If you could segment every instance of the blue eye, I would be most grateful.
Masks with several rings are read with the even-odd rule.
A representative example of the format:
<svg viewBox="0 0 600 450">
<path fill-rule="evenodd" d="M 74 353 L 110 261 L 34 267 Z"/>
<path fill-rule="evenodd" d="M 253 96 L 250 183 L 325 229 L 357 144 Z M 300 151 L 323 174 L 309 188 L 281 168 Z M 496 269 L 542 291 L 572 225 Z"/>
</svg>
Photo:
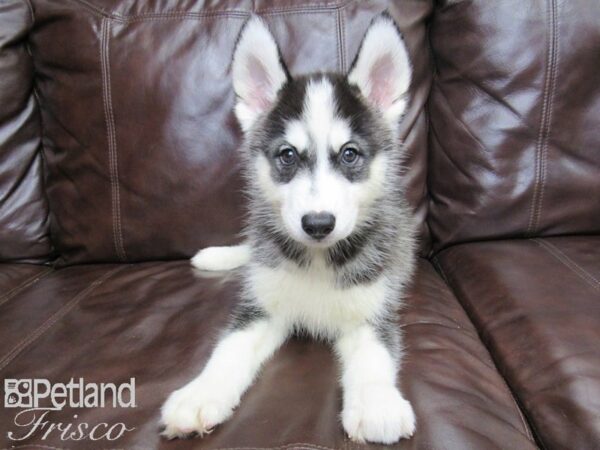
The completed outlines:
<svg viewBox="0 0 600 450">
<path fill-rule="evenodd" d="M 278 157 L 282 165 L 289 166 L 294 165 L 297 161 L 298 156 L 295 148 L 290 146 L 283 146 L 280 150 Z"/>
<path fill-rule="evenodd" d="M 342 149 L 340 157 L 342 162 L 347 165 L 352 165 L 356 163 L 360 156 L 358 148 L 355 144 L 346 144 Z"/>
</svg>

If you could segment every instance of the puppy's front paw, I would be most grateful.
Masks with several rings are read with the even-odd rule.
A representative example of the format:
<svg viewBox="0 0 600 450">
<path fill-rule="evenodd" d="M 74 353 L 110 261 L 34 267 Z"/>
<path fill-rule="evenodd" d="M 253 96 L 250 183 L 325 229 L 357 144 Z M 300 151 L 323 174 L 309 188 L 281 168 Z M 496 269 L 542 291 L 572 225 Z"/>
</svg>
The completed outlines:
<svg viewBox="0 0 600 450">
<path fill-rule="evenodd" d="M 367 442 L 390 444 L 397 442 L 402 438 L 407 438 L 413 435 L 415 428 L 415 415 L 409 402 L 403 398 L 396 386 L 382 385 L 367 385 L 345 393 L 344 408 L 342 415 L 342 420 L 344 428 L 351 439 L 361 443 Z"/>
<path fill-rule="evenodd" d="M 196 434 L 202 436 L 211 432 L 213 428 L 228 419 L 231 415 L 235 406 L 230 402 L 222 398 L 218 398 L 215 393 L 203 387 L 190 384 L 172 393 L 161 409 L 161 421 L 164 428 L 161 434 L 168 439 L 181 438 L 186 438 Z"/>
</svg>

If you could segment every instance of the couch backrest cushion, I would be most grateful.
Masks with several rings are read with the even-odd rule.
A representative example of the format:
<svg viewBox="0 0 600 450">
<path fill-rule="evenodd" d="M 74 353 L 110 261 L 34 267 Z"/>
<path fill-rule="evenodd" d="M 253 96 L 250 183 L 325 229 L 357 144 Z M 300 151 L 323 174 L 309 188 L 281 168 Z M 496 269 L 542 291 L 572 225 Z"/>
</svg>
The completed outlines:
<svg viewBox="0 0 600 450">
<path fill-rule="evenodd" d="M 42 262 L 48 260 L 52 250 L 49 237 L 48 205 L 43 190 L 40 117 L 33 91 L 33 66 L 26 44 L 27 35 L 33 24 L 32 11 L 27 2 L 22 0 L 8 0 L 0 2 L 0 261 L 27 262 Z"/>
<path fill-rule="evenodd" d="M 407 180 L 410 199 L 423 223 L 426 212 L 425 187 L 427 133 L 423 107 L 429 91 L 430 70 L 425 24 L 432 7 L 429 1 L 386 2 L 312 1 L 236 1 L 206 2 L 194 0 L 147 1 L 117 0 L 33 0 L 36 24 L 31 40 L 43 117 L 48 178 L 47 187 L 51 206 L 55 240 L 65 263 L 92 261 L 129 261 L 189 257 L 202 246 L 232 243 L 240 230 L 244 212 L 237 152 L 241 135 L 232 111 L 234 99 L 230 76 L 231 58 L 238 33 L 252 11 L 264 17 L 278 41 L 292 74 L 311 71 L 346 71 L 372 18 L 388 7 L 404 33 L 414 61 L 415 78 L 410 109 L 401 127 L 409 152 Z"/>
<path fill-rule="evenodd" d="M 430 36 L 436 69 L 429 105 L 431 120 L 429 189 L 431 198 L 429 222 L 436 249 L 458 242 L 481 239 L 579 233 L 599 233 L 600 227 L 600 2 L 592 0 L 502 1 L 476 0 L 460 1 L 440 2 L 432 20 Z"/>
</svg>

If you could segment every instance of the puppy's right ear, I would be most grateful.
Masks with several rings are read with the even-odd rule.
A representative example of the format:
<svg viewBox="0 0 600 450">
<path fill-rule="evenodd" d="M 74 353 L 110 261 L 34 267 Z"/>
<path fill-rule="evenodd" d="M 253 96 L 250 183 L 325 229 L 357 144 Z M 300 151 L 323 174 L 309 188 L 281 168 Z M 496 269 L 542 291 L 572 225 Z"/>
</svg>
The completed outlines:
<svg viewBox="0 0 600 450">
<path fill-rule="evenodd" d="M 279 90 L 289 78 L 288 72 L 281 59 L 278 47 L 266 24 L 257 16 L 253 16 L 247 21 L 242 30 L 235 49 L 232 67 L 233 85 L 235 93 L 238 97 L 235 112 L 243 130 L 248 131 L 255 122 L 258 116 L 271 108 Z"/>
</svg>

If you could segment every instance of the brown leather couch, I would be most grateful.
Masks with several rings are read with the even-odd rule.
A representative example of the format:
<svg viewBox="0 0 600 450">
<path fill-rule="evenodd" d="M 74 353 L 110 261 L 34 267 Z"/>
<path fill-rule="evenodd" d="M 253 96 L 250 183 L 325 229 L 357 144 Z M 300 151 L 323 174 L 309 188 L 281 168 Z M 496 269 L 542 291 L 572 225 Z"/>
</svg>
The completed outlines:
<svg viewBox="0 0 600 450">
<path fill-rule="evenodd" d="M 265 368 L 231 420 L 203 439 L 167 442 L 157 435 L 159 409 L 168 394 L 200 371 L 236 297 L 237 284 L 196 277 L 186 259 L 203 246 L 236 242 L 244 214 L 237 152 L 241 134 L 232 112 L 230 61 L 237 34 L 252 11 L 266 18 L 293 73 L 320 70 L 346 71 L 371 18 L 387 8 L 403 32 L 415 66 L 409 111 L 400 126 L 409 155 L 405 177 L 411 202 L 422 225 L 421 262 L 400 321 L 408 348 L 400 382 L 418 415 L 417 433 L 395 448 L 446 449 L 600 449 L 600 3 L 596 0 L 462 0 L 434 2 L 430 0 L 362 1 L 334 0 L 1 0 L 0 7 L 0 373 L 2 379 L 48 379 L 52 384 L 82 378 L 87 382 L 136 382 L 136 408 L 65 408 L 46 414 L 47 425 L 21 440 L 33 426 L 14 418 L 20 409 L 0 408 L 0 448 L 129 449 L 364 449 L 345 437 L 339 420 L 340 398 L 335 361 L 326 346 L 308 341 L 289 341 Z M 132 429 L 116 440 L 68 439 L 50 425 L 121 423 Z"/>
</svg>

